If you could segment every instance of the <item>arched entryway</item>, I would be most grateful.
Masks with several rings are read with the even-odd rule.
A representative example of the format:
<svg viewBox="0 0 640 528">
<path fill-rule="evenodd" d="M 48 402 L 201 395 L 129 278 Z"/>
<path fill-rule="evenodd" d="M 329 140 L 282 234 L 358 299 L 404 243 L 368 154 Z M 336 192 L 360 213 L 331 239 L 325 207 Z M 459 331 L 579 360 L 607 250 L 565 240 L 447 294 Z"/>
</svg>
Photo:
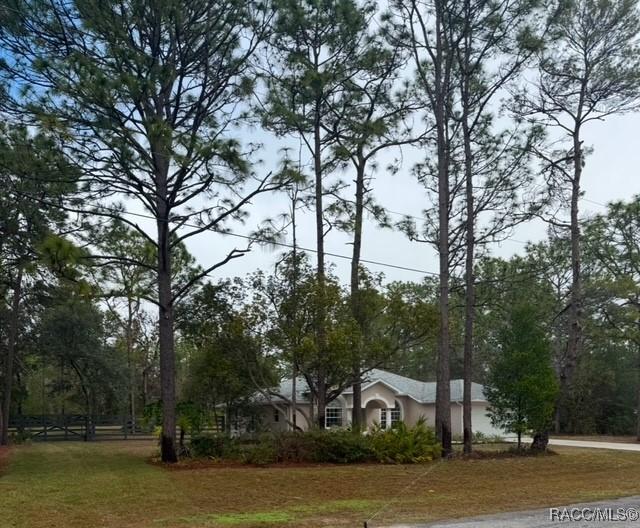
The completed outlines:
<svg viewBox="0 0 640 528">
<path fill-rule="evenodd" d="M 392 427 L 396 423 L 404 418 L 401 404 L 396 400 L 389 401 L 385 398 L 378 396 L 369 399 L 363 404 L 365 419 L 365 423 L 368 429 L 377 423 L 384 428 Z"/>
</svg>

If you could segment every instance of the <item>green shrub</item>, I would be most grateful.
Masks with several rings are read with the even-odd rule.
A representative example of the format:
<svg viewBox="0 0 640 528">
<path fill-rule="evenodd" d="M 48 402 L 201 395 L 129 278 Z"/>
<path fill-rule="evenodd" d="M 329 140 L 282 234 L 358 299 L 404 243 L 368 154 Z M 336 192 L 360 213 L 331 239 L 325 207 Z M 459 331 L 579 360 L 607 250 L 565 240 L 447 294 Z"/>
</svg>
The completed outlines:
<svg viewBox="0 0 640 528">
<path fill-rule="evenodd" d="M 15 432 L 10 435 L 10 443 L 14 445 L 18 445 L 30 443 L 32 439 L 32 435 L 29 431 L 23 430 Z"/>
<path fill-rule="evenodd" d="M 242 447 L 239 452 L 241 452 L 240 461 L 247 464 L 262 465 L 266 465 L 276 463 L 278 460 L 278 455 L 275 443 L 271 440 L 265 440 L 252 445 L 247 445 Z"/>
<path fill-rule="evenodd" d="M 373 430 L 369 436 L 373 452 L 377 461 L 387 463 L 421 463 L 433 460 L 441 456 L 441 447 L 437 440 L 433 431 L 427 427 L 425 420 L 421 418 L 414 427 L 409 427 L 403 422 L 399 422 L 393 428 L 385 430 L 378 427 Z"/>
<path fill-rule="evenodd" d="M 303 433 L 303 437 L 309 444 L 309 450 L 311 453 L 311 461 L 322 463 L 359 463 L 372 460 L 373 452 L 371 448 L 369 439 L 360 433 L 348 430 L 335 430 L 331 431 L 315 430 L 307 433 Z"/>
<path fill-rule="evenodd" d="M 235 458 L 234 453 L 238 453 L 237 440 L 224 435 L 201 435 L 195 436 L 191 439 L 191 451 L 194 456 L 219 459 L 228 458 Z"/>
<path fill-rule="evenodd" d="M 305 432 L 287 432 L 249 437 L 233 438 L 221 435 L 195 436 L 191 442 L 191 450 L 195 456 L 229 460 L 250 464 L 263 465 L 275 463 L 329 463 L 344 464 L 370 462 L 397 463 L 422 463 L 440 457 L 441 449 L 432 430 L 427 427 L 424 421 L 420 421 L 415 427 L 408 427 L 403 423 L 399 423 L 391 430 L 384 430 L 378 427 L 369 434 L 363 434 L 349 430 L 313 430 Z"/>
</svg>

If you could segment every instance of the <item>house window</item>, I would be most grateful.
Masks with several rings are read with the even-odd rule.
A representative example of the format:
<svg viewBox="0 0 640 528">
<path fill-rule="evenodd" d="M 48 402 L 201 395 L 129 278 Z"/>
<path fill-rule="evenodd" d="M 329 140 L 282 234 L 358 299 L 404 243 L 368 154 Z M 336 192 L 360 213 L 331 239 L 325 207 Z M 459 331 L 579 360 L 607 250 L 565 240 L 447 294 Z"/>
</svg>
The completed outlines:
<svg viewBox="0 0 640 528">
<path fill-rule="evenodd" d="M 327 407 L 325 413 L 325 428 L 337 427 L 341 427 L 343 423 L 343 415 L 342 408 L 338 407 Z"/>
<path fill-rule="evenodd" d="M 280 420 L 280 414 L 278 410 L 279 409 L 274 409 L 274 422 L 279 422 Z"/>
<path fill-rule="evenodd" d="M 386 408 L 380 409 L 380 424 L 383 429 L 392 428 L 402 419 L 401 414 L 401 410 L 399 406 L 398 402 L 395 402 L 395 408 Z"/>
</svg>

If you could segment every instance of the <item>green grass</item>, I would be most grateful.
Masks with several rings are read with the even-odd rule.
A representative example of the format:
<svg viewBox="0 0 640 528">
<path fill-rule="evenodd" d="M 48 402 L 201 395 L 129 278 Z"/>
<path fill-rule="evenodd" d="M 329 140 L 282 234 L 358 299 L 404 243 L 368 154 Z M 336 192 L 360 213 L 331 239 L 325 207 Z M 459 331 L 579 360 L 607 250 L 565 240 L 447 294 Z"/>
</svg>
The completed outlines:
<svg viewBox="0 0 640 528">
<path fill-rule="evenodd" d="M 562 448 L 558 456 L 518 458 L 458 460 L 414 466 L 358 465 L 354 466 L 226 467 L 200 467 L 193 469 L 167 469 L 147 462 L 156 449 L 152 443 L 132 441 L 83 444 L 79 442 L 36 444 L 12 449 L 8 466 L 0 470 L 0 525 L 5 528 L 169 528 L 228 527 L 246 528 L 362 526 L 363 521 L 380 511 L 370 526 L 380 526 L 394 522 L 431 520 L 640 494 L 640 453 Z"/>
</svg>

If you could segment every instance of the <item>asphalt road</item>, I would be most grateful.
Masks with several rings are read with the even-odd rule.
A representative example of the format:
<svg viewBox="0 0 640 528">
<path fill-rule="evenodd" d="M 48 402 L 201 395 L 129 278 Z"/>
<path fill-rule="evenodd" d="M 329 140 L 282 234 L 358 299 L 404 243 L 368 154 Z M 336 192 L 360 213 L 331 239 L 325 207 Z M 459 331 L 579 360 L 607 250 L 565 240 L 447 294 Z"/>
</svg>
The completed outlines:
<svg viewBox="0 0 640 528">
<path fill-rule="evenodd" d="M 640 496 L 636 496 L 593 503 L 585 503 L 566 506 L 560 506 L 554 509 L 549 508 L 470 518 L 456 521 L 439 522 L 429 524 L 395 525 L 389 528 L 552 528 L 556 528 L 566 526 L 572 528 L 597 528 L 606 527 L 626 528 L 631 527 L 640 528 Z M 611 520 L 598 520 L 605 517 Z"/>
<path fill-rule="evenodd" d="M 607 527 L 626 528 L 631 527 L 640 528 L 640 496 L 636 496 L 594 503 L 584 503 L 565 506 L 559 506 L 552 510 L 548 508 L 477 517 L 453 521 L 444 521 L 428 524 L 394 525 L 388 528 L 545 528 L 566 526 L 572 528 L 596 528 Z M 640 451 L 640 444 L 560 439 L 550 439 L 551 446 L 621 450 L 622 451 Z M 528 437 L 524 442 L 531 442 Z M 604 516 L 607 520 L 601 520 Z"/>
</svg>

